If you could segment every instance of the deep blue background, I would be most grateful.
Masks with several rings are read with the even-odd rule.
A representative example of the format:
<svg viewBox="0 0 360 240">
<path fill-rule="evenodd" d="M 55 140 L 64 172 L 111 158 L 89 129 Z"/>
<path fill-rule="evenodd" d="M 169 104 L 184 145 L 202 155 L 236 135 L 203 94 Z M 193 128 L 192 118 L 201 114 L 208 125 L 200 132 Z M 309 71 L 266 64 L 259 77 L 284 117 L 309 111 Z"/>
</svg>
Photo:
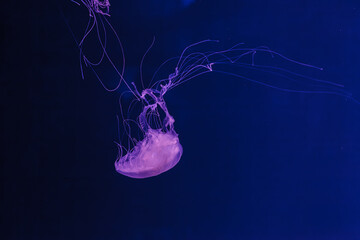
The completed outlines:
<svg viewBox="0 0 360 240">
<path fill-rule="evenodd" d="M 115 173 L 113 165 L 116 155 L 117 124 L 116 119 L 118 93 L 108 93 L 100 85 L 90 71 L 86 71 L 86 80 L 81 80 L 78 59 L 78 51 L 65 22 L 70 22 L 77 34 L 87 19 L 87 11 L 67 1 L 10 1 L 1 8 L 0 121 L 1 152 L 0 239 L 157 239 L 360 239 L 360 106 L 338 96 L 296 94 L 277 91 L 241 80 L 219 75 L 208 75 L 201 77 L 170 92 L 167 98 L 168 106 L 176 121 L 175 126 L 184 149 L 182 160 L 174 169 L 157 177 L 143 180 L 134 180 Z M 289 1 L 229 0 L 198 0 L 192 1 L 154 0 L 113 1 L 111 10 L 111 21 L 121 37 L 126 51 L 128 76 L 137 82 L 139 60 L 155 35 L 157 42 L 146 63 L 149 71 L 167 58 L 178 55 L 184 47 L 194 42 L 208 38 L 219 39 L 225 48 L 242 41 L 253 47 L 265 45 L 274 50 L 307 63 L 324 67 L 324 72 L 309 72 L 323 79 L 342 83 L 356 97 L 360 97 L 360 1 L 328 0 L 324 1 L 296 0 Z"/>
</svg>

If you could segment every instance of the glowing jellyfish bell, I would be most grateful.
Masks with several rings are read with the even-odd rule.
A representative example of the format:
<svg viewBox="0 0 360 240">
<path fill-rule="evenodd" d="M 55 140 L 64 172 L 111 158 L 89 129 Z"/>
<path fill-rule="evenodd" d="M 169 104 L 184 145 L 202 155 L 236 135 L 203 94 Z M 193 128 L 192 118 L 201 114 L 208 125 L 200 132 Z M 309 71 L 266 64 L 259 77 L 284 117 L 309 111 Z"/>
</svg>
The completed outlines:
<svg viewBox="0 0 360 240">
<path fill-rule="evenodd" d="M 179 139 L 175 131 L 165 133 L 159 130 L 150 129 L 146 134 L 144 139 L 137 144 L 132 151 L 121 157 L 115 162 L 116 171 L 126 176 L 134 178 L 145 178 L 158 175 L 174 167 L 180 160 L 182 153 L 182 147 L 179 141 Z"/>
<path fill-rule="evenodd" d="M 158 93 L 150 89 L 145 89 L 140 96 L 141 100 L 146 103 L 138 119 L 139 124 L 144 134 L 144 138 L 135 144 L 136 145 L 124 155 L 120 152 L 119 156 L 115 163 L 116 171 L 126 176 L 134 178 L 145 178 L 158 175 L 174 167 L 179 161 L 182 155 L 182 147 L 179 141 L 178 135 L 174 129 L 174 118 L 169 113 L 162 95 L 167 91 L 161 91 Z M 155 113 L 157 114 L 158 110 L 162 110 L 165 114 L 165 118 L 164 118 L 160 128 L 152 128 L 148 121 L 149 117 Z M 149 103 L 146 97 L 149 97 L 153 103 Z M 163 89 L 167 88 L 163 85 Z"/>
<path fill-rule="evenodd" d="M 123 175 L 133 178 L 146 178 L 158 175 L 171 169 L 179 162 L 183 152 L 178 136 L 174 128 L 174 118 L 169 114 L 164 97 L 167 92 L 181 84 L 206 73 L 215 72 L 258 84 L 285 92 L 331 94 L 341 96 L 359 103 L 351 94 L 343 90 L 343 86 L 339 84 L 310 77 L 281 68 L 277 63 L 273 66 L 266 64 L 255 64 L 255 55 L 261 53 L 279 60 L 309 68 L 322 69 L 314 66 L 302 63 L 286 57 L 263 46 L 255 48 L 245 48 L 240 43 L 228 49 L 217 51 L 205 51 L 191 50 L 196 46 L 205 43 L 215 43 L 219 41 L 206 40 L 195 43 L 185 48 L 179 57 L 169 59 L 162 64 L 153 76 L 148 86 L 146 88 L 142 78 L 142 67 L 145 56 L 152 46 L 153 42 L 141 61 L 140 68 L 140 74 L 142 91 L 138 91 L 135 83 L 129 84 L 124 78 L 125 60 L 121 43 L 117 34 L 106 18 L 109 17 L 109 0 L 80 0 L 89 10 L 90 19 L 83 38 L 77 43 L 80 50 L 81 71 L 83 75 L 82 64 L 91 68 L 102 85 L 107 91 L 112 92 L 118 90 L 122 82 L 135 99 L 128 105 L 128 114 L 134 103 L 140 103 L 140 113 L 130 119 L 125 117 L 121 98 L 124 93 L 120 96 L 120 104 L 123 133 L 128 143 L 117 142 L 119 153 L 115 163 L 116 171 Z M 92 31 L 96 31 L 102 52 L 100 59 L 91 61 L 84 53 L 84 42 Z M 119 76 L 119 81 L 114 88 L 106 86 L 97 73 L 96 67 L 106 60 Z M 109 55 L 107 41 L 106 27 L 109 27 L 119 44 L 122 62 L 122 66 L 120 70 Z M 176 65 L 171 65 L 175 71 L 166 78 L 158 80 L 158 71 L 171 62 Z M 270 82 L 247 75 L 249 71 L 264 74 L 264 79 L 270 76 L 276 77 L 277 82 Z M 293 83 L 297 87 L 289 88 L 288 83 Z M 136 130 L 129 126 L 134 123 Z M 285 85 L 280 84 L 282 79 Z M 231 69 L 225 68 L 230 65 Z"/>
</svg>

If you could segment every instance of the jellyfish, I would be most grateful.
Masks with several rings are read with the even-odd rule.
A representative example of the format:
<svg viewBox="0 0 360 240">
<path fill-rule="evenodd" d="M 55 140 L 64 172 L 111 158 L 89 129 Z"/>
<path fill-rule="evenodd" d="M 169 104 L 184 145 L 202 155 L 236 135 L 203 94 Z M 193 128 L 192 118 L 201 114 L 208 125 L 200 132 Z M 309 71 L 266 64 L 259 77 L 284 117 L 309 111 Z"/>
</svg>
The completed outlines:
<svg viewBox="0 0 360 240">
<path fill-rule="evenodd" d="M 340 84 L 307 76 L 280 66 L 282 62 L 316 70 L 323 70 L 322 68 L 298 61 L 285 56 L 265 46 L 251 48 L 245 47 L 243 43 L 236 44 L 228 49 L 218 50 L 198 50 L 197 48 L 220 43 L 216 40 L 204 40 L 191 44 L 184 49 L 179 56 L 168 59 L 161 64 L 146 85 L 143 78 L 142 69 L 146 55 L 151 49 L 155 41 L 155 37 L 141 60 L 140 65 L 140 83 L 130 82 L 124 78 L 125 60 L 121 43 L 119 37 L 107 18 L 110 17 L 108 0 L 101 1 L 97 0 L 80 1 L 88 8 L 90 19 L 82 39 L 76 42 L 80 51 L 81 71 L 83 77 L 83 63 L 94 72 L 102 86 L 109 92 L 115 92 L 122 83 L 126 86 L 127 91 L 121 93 L 119 98 L 120 108 L 119 125 L 122 129 L 119 134 L 124 136 L 125 141 L 116 142 L 118 149 L 118 155 L 114 164 L 117 172 L 130 178 L 146 178 L 156 176 L 165 172 L 175 167 L 182 157 L 183 149 L 174 126 L 175 120 L 167 108 L 165 97 L 168 92 L 193 79 L 205 74 L 215 73 L 247 81 L 280 91 L 309 94 L 313 93 L 337 95 L 352 100 L 358 104 L 360 103 Z M 119 77 L 119 80 L 115 87 L 108 87 L 99 75 L 95 68 L 105 60 L 109 62 Z M 98 61 L 90 61 L 82 47 L 92 31 L 96 32 L 102 53 Z M 106 25 L 118 41 L 122 54 L 122 63 L 120 67 L 115 64 L 109 53 L 107 43 Z M 292 88 L 279 82 L 270 82 L 245 75 L 245 71 L 256 72 L 275 77 L 287 83 L 293 83 L 296 87 Z M 258 63 L 257 56 L 260 54 L 268 56 L 281 63 L 272 65 Z M 165 77 L 161 77 L 159 72 L 165 70 L 174 69 Z M 123 101 L 129 93 L 132 100 L 126 105 Z M 132 114 L 133 109 L 137 109 L 137 114 Z"/>
<path fill-rule="evenodd" d="M 126 176 L 134 178 L 145 178 L 158 175 L 174 167 L 180 160 L 182 153 L 182 147 L 179 140 L 178 135 L 175 131 L 174 126 L 174 119 L 169 113 L 165 101 L 163 97 L 166 91 L 167 86 L 165 84 L 160 91 L 149 89 L 143 90 L 139 97 L 143 103 L 143 108 L 138 118 L 137 122 L 139 127 L 143 133 L 142 139 L 136 143 L 132 149 L 127 150 L 123 154 L 123 146 L 119 144 L 119 154 L 115 164 L 116 171 Z M 165 115 L 161 122 L 156 123 L 157 127 L 153 127 L 149 121 L 153 120 L 157 120 L 161 121 L 159 111 L 163 111 Z"/>
</svg>

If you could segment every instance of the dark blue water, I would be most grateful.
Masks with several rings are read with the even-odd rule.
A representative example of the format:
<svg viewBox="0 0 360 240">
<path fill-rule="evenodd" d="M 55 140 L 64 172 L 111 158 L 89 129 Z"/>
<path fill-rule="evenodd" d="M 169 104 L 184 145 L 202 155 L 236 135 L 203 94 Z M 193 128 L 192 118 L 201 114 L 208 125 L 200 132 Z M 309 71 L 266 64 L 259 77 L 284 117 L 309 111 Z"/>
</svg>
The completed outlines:
<svg viewBox="0 0 360 240">
<path fill-rule="evenodd" d="M 81 35 L 88 16 L 86 10 L 68 1 L 11 1 L 1 9 L 0 122 L 1 152 L 0 239 L 89 239 L 182 239 L 265 239 L 360 239 L 360 106 L 347 99 L 334 95 L 286 93 L 238 79 L 216 74 L 204 75 L 170 92 L 166 98 L 169 109 L 176 121 L 175 126 L 184 149 L 182 160 L 175 168 L 157 177 L 141 180 L 130 179 L 115 172 L 113 164 L 117 154 L 116 144 L 117 134 L 118 93 L 107 93 L 89 70 L 85 72 L 85 80 L 81 80 L 78 50 L 66 23 L 70 23 L 76 36 Z M 197 0 L 191 1 L 134 0 L 111 2 L 111 21 L 123 42 L 127 59 L 126 76 L 131 81 L 139 81 L 138 68 L 141 58 L 155 36 L 156 42 L 146 61 L 145 72 L 151 73 L 163 60 L 177 55 L 189 44 L 208 38 L 220 40 L 220 47 L 226 48 L 243 41 L 249 47 L 265 45 L 278 52 L 303 62 L 323 67 L 323 71 L 287 66 L 291 70 L 345 85 L 345 89 L 360 99 L 360 3 L 356 1 L 317 1 L 297 0 L 289 1 Z M 104 68 L 102 73 L 107 82 L 116 77 Z M 273 77 L 269 81 L 276 84 L 277 79 Z"/>
</svg>

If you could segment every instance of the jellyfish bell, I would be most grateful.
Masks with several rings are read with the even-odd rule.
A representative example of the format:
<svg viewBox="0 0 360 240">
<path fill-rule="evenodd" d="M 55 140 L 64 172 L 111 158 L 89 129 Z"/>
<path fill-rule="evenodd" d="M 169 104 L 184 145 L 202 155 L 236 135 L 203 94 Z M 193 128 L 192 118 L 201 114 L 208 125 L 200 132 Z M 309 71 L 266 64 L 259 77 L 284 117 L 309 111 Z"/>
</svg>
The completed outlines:
<svg viewBox="0 0 360 240">
<path fill-rule="evenodd" d="M 134 148 L 125 155 L 119 157 L 115 163 L 115 167 L 117 172 L 123 175 L 134 178 L 146 178 L 158 175 L 171 169 L 179 162 L 183 151 L 178 136 L 175 131 L 164 132 L 158 129 L 149 129 L 146 133 L 144 139 L 136 144 Z"/>
</svg>

